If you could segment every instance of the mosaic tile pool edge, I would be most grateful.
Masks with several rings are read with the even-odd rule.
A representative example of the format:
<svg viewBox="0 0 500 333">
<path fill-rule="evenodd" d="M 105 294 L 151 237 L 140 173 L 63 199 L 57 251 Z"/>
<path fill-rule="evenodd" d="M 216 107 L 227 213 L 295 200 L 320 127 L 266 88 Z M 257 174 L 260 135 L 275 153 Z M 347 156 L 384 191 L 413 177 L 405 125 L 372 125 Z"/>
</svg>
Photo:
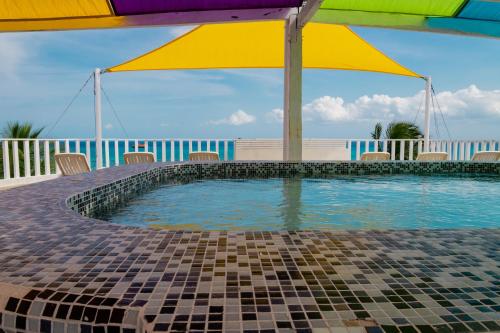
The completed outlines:
<svg viewBox="0 0 500 333">
<path fill-rule="evenodd" d="M 349 162 L 235 162 L 213 163 L 187 163 L 163 166 L 72 196 L 67 199 L 66 203 L 68 207 L 82 215 L 92 217 L 98 216 L 101 210 L 111 209 L 115 206 L 124 203 L 131 197 L 153 188 L 161 182 L 174 180 L 185 181 L 192 179 L 219 178 L 256 178 L 289 177 L 299 176 L 304 177 L 329 177 L 337 175 L 372 175 L 395 174 L 417 174 L 421 175 L 440 174 L 500 174 L 500 163 L 442 162 L 360 162 L 353 161 Z"/>
<path fill-rule="evenodd" d="M 21 228 L 20 233 L 0 227 L 0 251 L 0 281 L 21 283 L 30 289 L 16 301 L 7 298 L 4 305 L 0 303 L 0 329 L 9 332 L 26 331 L 75 332 L 209 331 L 214 332 L 351 332 L 461 332 L 498 330 L 499 270 L 498 247 L 500 236 L 499 230 L 350 232 L 202 232 L 142 230 L 121 227 L 67 213 L 60 209 L 40 209 L 33 205 L 32 210 L 49 213 L 49 217 L 33 224 L 36 215 L 31 212 L 6 214 L 8 221 L 23 220 L 29 229 Z M 90 214 L 100 206 L 111 205 L 166 179 L 268 177 L 299 175 L 313 177 L 327 174 L 436 173 L 477 173 L 500 174 L 500 163 L 412 163 L 400 162 L 378 163 L 327 163 L 233 162 L 218 163 L 158 165 L 113 179 L 98 186 L 87 185 L 85 190 L 73 192 L 71 179 L 60 181 L 60 195 L 70 198 L 63 202 L 83 214 Z M 100 320 L 79 321 L 70 317 L 81 296 L 87 296 L 100 316 Z M 116 309 L 140 310 L 141 320 L 137 325 L 111 325 L 107 310 L 111 313 Z M 53 316 L 30 315 L 33 305 L 25 305 L 33 293 L 52 293 L 46 300 L 35 298 L 45 308 L 54 303 Z M 61 236 L 54 242 L 39 237 L 55 237 L 45 232 L 45 222 L 54 223 L 47 231 L 61 229 Z M 54 195 L 48 183 L 40 193 L 38 206 L 45 204 L 44 197 Z M 0 206 L 20 197 L 0 194 Z M 76 188 L 89 178 L 74 181 Z M 116 173 L 121 170 L 106 170 L 101 173 Z M 84 238 L 87 244 L 76 246 Z M 81 224 L 71 225 L 69 219 Z"/>
</svg>

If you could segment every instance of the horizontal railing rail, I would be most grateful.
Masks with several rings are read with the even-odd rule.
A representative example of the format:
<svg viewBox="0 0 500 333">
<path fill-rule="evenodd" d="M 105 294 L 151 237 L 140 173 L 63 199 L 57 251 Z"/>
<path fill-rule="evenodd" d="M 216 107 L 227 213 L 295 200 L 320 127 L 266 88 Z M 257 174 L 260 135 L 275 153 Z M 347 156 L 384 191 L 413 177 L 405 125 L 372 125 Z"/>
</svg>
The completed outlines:
<svg viewBox="0 0 500 333">
<path fill-rule="evenodd" d="M 82 153 L 86 155 L 92 169 L 96 169 L 96 153 L 95 140 L 86 138 L 42 139 L 22 139 L 0 138 L 0 182 L 35 177 L 40 178 L 57 175 L 59 171 L 55 162 L 54 154 L 61 152 Z M 205 151 L 210 151 L 218 153 L 221 160 L 234 160 L 235 139 L 218 139 L 142 138 L 127 139 L 115 138 L 107 138 L 102 141 L 103 161 L 103 167 L 112 167 L 124 164 L 123 154 L 127 152 L 152 152 L 156 157 L 156 161 L 182 161 L 187 160 L 190 152 Z M 413 140 L 384 140 L 362 139 L 341 139 L 345 144 L 350 160 L 359 160 L 364 152 L 388 152 L 393 160 L 415 160 L 419 152 L 423 151 L 424 143 L 423 139 Z M 430 140 L 429 150 L 447 152 L 450 160 L 470 160 L 477 151 L 500 150 L 500 140 Z"/>
</svg>

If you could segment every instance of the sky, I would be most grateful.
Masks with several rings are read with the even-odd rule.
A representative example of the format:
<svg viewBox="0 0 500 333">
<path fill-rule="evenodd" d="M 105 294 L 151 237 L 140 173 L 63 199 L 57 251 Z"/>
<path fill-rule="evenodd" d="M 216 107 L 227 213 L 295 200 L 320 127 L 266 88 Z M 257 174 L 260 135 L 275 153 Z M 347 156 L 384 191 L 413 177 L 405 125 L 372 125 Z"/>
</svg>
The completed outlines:
<svg viewBox="0 0 500 333">
<path fill-rule="evenodd" d="M 104 138 L 276 138 L 282 136 L 283 71 L 275 69 L 125 72 L 103 74 L 102 84 L 111 103 L 103 96 Z M 45 127 L 43 137 L 85 138 L 94 136 L 94 110 L 91 79 L 65 114 L 62 113 L 96 67 L 105 68 L 118 64 L 159 46 L 187 31 L 193 27 L 153 28 L 0 34 L 0 128 L 10 121 L 29 121 L 38 127 Z M 405 66 L 419 73 L 432 76 L 438 104 L 432 118 L 431 137 L 445 139 L 498 139 L 500 135 L 500 40 L 494 39 L 357 27 L 352 29 L 374 46 Z M 315 70 L 303 70 L 303 134 L 309 138 L 367 138 L 378 121 L 385 125 L 391 121 L 415 121 L 421 126 L 423 121 L 423 80 L 375 73 Z"/>
</svg>

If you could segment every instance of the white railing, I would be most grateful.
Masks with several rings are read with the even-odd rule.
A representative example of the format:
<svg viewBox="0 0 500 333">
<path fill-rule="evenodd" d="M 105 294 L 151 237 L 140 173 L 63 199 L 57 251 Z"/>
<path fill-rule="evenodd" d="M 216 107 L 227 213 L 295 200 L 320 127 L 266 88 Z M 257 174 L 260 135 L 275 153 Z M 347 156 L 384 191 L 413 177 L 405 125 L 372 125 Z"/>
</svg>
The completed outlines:
<svg viewBox="0 0 500 333">
<path fill-rule="evenodd" d="M 93 170 L 96 166 L 95 140 L 91 139 L 6 139 L 0 138 L 0 181 L 32 177 L 39 177 L 60 174 L 54 159 L 54 154 L 61 152 L 82 153 L 86 156 Z M 200 151 L 210 151 L 217 152 L 221 160 L 229 160 L 233 158 L 233 140 L 221 139 L 103 139 L 103 167 L 110 167 L 124 164 L 123 154 L 127 152 L 152 152 L 156 157 L 156 161 L 183 161 L 188 159 L 189 153 Z"/>
<path fill-rule="evenodd" d="M 59 174 L 54 158 L 54 154 L 60 152 L 74 152 L 86 154 L 92 169 L 95 169 L 95 141 L 91 139 L 4 139 L 0 138 L 0 183 L 5 183 L 6 180 L 16 180 L 29 178 L 33 180 Z M 145 151 L 154 153 L 158 161 L 182 161 L 188 159 L 189 153 L 199 151 L 213 151 L 218 153 L 221 160 L 234 160 L 234 140 L 228 139 L 103 139 L 103 167 L 110 167 L 124 164 L 123 157 L 124 152 L 139 151 Z M 390 152 L 392 160 L 413 160 L 423 149 L 423 140 L 383 140 L 361 139 L 343 139 L 348 153 L 346 159 L 359 160 L 362 154 L 367 151 L 373 152 L 380 151 Z M 500 140 L 430 140 L 430 151 L 443 151 L 449 153 L 449 160 L 470 160 L 475 152 L 489 150 L 500 150 Z"/>
<path fill-rule="evenodd" d="M 424 140 L 384 140 L 362 139 L 347 139 L 347 147 L 351 152 L 351 160 L 360 160 L 361 155 L 365 152 L 388 152 L 391 156 L 391 160 L 414 160 L 418 154 L 422 152 L 424 148 Z M 448 160 L 459 161 L 457 160 L 466 161 L 471 159 L 475 152 L 484 151 L 500 150 L 500 140 L 430 140 L 429 145 L 429 151 L 434 152 L 448 152 Z"/>
</svg>

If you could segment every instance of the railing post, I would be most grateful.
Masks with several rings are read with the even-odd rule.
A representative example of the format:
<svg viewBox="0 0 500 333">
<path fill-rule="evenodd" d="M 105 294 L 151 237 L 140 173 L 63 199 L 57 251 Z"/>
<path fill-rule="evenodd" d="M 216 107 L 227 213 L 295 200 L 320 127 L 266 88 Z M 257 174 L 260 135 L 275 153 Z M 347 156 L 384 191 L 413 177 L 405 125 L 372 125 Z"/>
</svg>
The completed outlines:
<svg viewBox="0 0 500 333">
<path fill-rule="evenodd" d="M 161 147 L 162 155 L 161 153 L 162 157 L 161 158 L 162 162 L 166 162 L 167 155 L 166 154 L 166 141 L 167 140 L 163 139 L 161 141 Z"/>
<path fill-rule="evenodd" d="M 28 140 L 24 140 L 23 143 L 24 166 L 24 177 L 30 177 L 31 175 L 31 161 L 30 150 L 29 146 L 30 142 Z"/>
<path fill-rule="evenodd" d="M 3 167 L 4 179 L 9 179 L 11 178 L 10 173 L 10 162 L 9 145 L 9 141 L 7 140 L 3 140 L 5 141 L 2 141 L 3 163 Z"/>
<path fill-rule="evenodd" d="M 181 138 L 179 141 L 179 149 L 180 157 L 180 161 L 183 161 L 184 160 L 183 145 L 183 141 Z"/>
<path fill-rule="evenodd" d="M 40 151 L 39 140 L 37 139 L 35 140 L 34 141 L 34 154 L 35 172 L 35 176 L 40 176 L 41 172 L 40 167 Z"/>
<path fill-rule="evenodd" d="M 13 142 L 13 158 L 14 178 L 19 178 L 20 176 L 19 163 L 19 159 L 18 142 L 19 141 L 15 140 Z"/>
<path fill-rule="evenodd" d="M 356 159 L 357 161 L 360 160 L 360 154 L 361 156 L 360 152 L 361 148 L 360 147 L 360 142 L 362 141 L 356 140 Z"/>
<path fill-rule="evenodd" d="M 55 154 L 59 154 L 60 152 L 60 142 L 57 140 L 55 140 L 54 143 L 54 150 Z M 60 172 L 60 170 L 57 164 L 58 163 L 55 163 L 56 167 L 56 174 L 59 174 Z M 90 159 L 89 162 L 90 164 Z"/>
<path fill-rule="evenodd" d="M 106 139 L 105 142 L 105 162 L 106 168 L 109 168 L 110 166 L 110 157 L 109 144 L 109 140 Z"/>
<path fill-rule="evenodd" d="M 229 158 L 229 154 L 228 151 L 229 147 L 229 143 L 228 140 L 224 140 L 224 159 L 226 162 Z"/>
<path fill-rule="evenodd" d="M 415 141 L 411 140 L 409 142 L 409 160 L 413 160 L 414 143 L 414 142 Z"/>
<path fill-rule="evenodd" d="M 68 139 L 65 139 L 64 141 L 65 143 L 64 150 L 65 148 L 64 152 L 66 153 L 70 153 L 70 143 Z"/>
<path fill-rule="evenodd" d="M 390 140 L 391 142 L 391 160 L 396 160 L 396 140 Z"/>
<path fill-rule="evenodd" d="M 46 175 L 50 175 L 51 173 L 51 168 L 50 149 L 50 142 L 49 140 L 45 140 L 44 143 L 44 154 L 45 166 L 45 170 L 44 174 Z"/>
<path fill-rule="evenodd" d="M 352 144 L 351 140 L 347 140 L 346 147 L 348 152 L 349 160 L 352 160 Z"/>
<path fill-rule="evenodd" d="M 170 153 L 171 151 L 170 158 L 171 162 L 174 162 L 175 160 L 175 143 L 174 139 L 171 139 L 170 142 Z"/>
<path fill-rule="evenodd" d="M 153 141 L 153 153 L 155 161 L 157 161 L 158 160 L 157 155 L 157 140 L 153 140 L 152 143 Z"/>
<path fill-rule="evenodd" d="M 91 167 L 92 167 L 91 162 L 91 143 L 90 139 L 87 139 L 86 142 L 86 157 L 88 162 Z"/>
<path fill-rule="evenodd" d="M 404 155 L 405 151 L 405 140 L 400 140 L 400 145 L 399 160 L 404 160 L 405 154 Z"/>
<path fill-rule="evenodd" d="M 119 160 L 120 156 L 119 151 L 119 140 L 115 139 L 114 142 L 115 158 L 115 166 L 119 166 L 120 161 Z"/>
</svg>

